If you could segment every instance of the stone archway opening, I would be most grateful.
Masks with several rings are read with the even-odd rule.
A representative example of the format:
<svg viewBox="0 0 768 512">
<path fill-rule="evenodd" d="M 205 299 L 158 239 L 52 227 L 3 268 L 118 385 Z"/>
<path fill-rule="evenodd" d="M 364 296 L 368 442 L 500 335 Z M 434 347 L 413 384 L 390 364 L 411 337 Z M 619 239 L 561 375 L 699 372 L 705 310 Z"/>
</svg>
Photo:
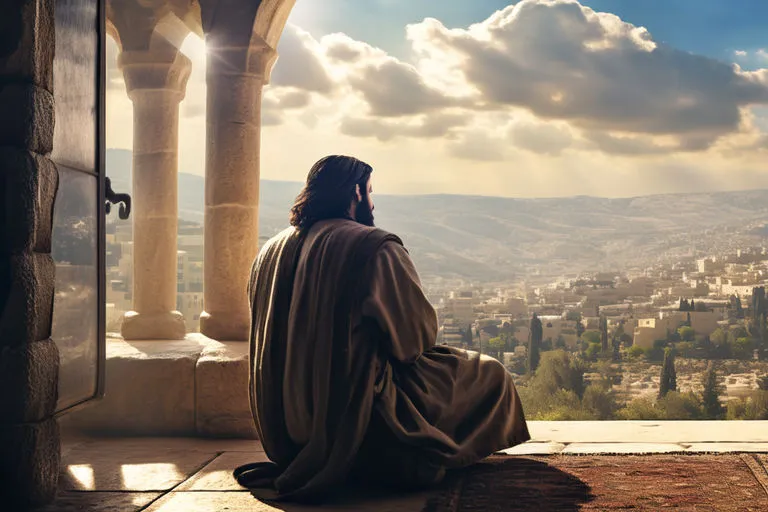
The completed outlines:
<svg viewBox="0 0 768 512">
<path fill-rule="evenodd" d="M 276 47 L 294 1 L 282 1 L 226 4 L 204 1 L 186 4 L 175 2 L 147 2 L 110 0 L 107 7 L 108 31 L 119 47 L 118 64 L 133 111 L 131 149 L 134 206 L 130 274 L 130 309 L 122 318 L 121 333 L 124 340 L 183 340 L 189 323 L 179 311 L 185 300 L 199 297 L 178 297 L 180 268 L 186 268 L 185 257 L 178 252 L 178 192 L 180 107 L 204 120 L 204 129 L 192 132 L 197 139 L 203 131 L 205 170 L 204 238 L 202 303 L 206 309 L 199 315 L 200 331 L 214 340 L 246 340 L 250 321 L 245 291 L 247 275 L 258 248 L 259 162 L 261 95 L 277 56 Z M 205 94 L 205 102 L 192 101 L 182 106 L 193 64 L 182 48 L 186 47 L 204 66 L 206 86 L 199 93 Z M 204 37 L 204 46 L 195 41 L 193 35 Z"/>
</svg>

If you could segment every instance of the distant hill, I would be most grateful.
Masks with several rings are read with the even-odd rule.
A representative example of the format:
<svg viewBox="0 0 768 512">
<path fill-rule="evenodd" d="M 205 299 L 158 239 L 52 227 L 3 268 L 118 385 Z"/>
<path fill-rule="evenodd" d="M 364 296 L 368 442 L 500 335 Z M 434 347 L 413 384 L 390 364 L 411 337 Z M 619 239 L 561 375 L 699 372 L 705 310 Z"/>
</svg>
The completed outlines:
<svg viewBox="0 0 768 512">
<path fill-rule="evenodd" d="M 376 195 L 376 222 L 380 227 L 395 232 L 404 239 L 422 275 L 490 281 L 507 279 L 516 274 L 537 270 L 548 273 L 617 269 L 764 242 L 768 231 L 768 190 L 732 192 L 657 195 L 616 199 L 581 196 L 568 198 L 530 199 L 452 195 L 430 195 L 414 196 Z M 286 227 L 288 210 L 300 188 L 301 183 L 263 180 L 261 185 L 260 230 L 266 236 Z M 204 178 L 181 172 L 179 176 L 179 216 L 186 220 L 203 222 Z M 131 153 L 125 150 L 107 150 L 107 170 L 116 191 L 130 190 Z"/>
</svg>

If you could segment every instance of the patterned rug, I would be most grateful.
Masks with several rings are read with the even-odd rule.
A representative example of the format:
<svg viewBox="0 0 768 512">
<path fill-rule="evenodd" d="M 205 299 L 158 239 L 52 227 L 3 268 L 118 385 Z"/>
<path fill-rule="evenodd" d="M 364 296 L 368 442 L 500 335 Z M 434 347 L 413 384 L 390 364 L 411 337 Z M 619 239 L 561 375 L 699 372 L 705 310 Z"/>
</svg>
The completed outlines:
<svg viewBox="0 0 768 512">
<path fill-rule="evenodd" d="M 512 456 L 492 456 L 476 466 L 450 474 L 428 503 L 423 512 L 484 512 L 507 511 L 643 510 L 748 511 L 768 511 L 768 454 L 728 454 L 722 455 L 584 456 L 516 457 Z"/>
</svg>

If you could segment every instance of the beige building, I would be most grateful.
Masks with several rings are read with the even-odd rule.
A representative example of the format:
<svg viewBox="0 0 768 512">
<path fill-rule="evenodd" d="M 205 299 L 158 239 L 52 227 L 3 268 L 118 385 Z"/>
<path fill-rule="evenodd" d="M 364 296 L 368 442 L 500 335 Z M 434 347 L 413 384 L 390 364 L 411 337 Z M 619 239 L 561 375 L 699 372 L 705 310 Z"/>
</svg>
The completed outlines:
<svg viewBox="0 0 768 512">
<path fill-rule="evenodd" d="M 634 330 L 633 344 L 645 349 L 652 348 L 656 340 L 666 339 L 668 335 L 678 329 L 681 325 L 687 321 L 688 314 L 690 314 L 691 322 L 691 326 L 697 335 L 702 336 L 708 336 L 718 328 L 718 321 L 723 318 L 718 312 L 676 312 L 661 315 L 657 318 L 652 318 L 638 319 L 637 326 Z"/>
<path fill-rule="evenodd" d="M 566 320 L 559 316 L 544 316 L 539 318 L 542 323 L 544 340 L 551 339 L 553 344 L 562 336 L 567 348 L 571 349 L 576 347 L 578 343 L 577 331 L 576 326 L 576 321 Z"/>
<path fill-rule="evenodd" d="M 476 318 L 475 307 L 478 301 L 469 293 L 456 293 L 446 300 L 444 311 L 446 317 L 453 318 L 456 323 L 461 326 L 465 326 L 474 322 Z"/>
</svg>

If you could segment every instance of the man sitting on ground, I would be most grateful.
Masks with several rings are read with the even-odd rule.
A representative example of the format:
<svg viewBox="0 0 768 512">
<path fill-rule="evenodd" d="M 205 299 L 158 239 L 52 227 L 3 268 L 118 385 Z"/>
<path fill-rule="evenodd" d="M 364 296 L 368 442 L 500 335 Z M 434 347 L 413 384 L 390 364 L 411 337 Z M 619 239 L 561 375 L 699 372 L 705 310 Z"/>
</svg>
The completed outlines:
<svg viewBox="0 0 768 512">
<path fill-rule="evenodd" d="M 527 441 L 530 437 L 512 377 L 497 360 L 436 344 L 438 328 L 435 310 L 425 297 L 415 268 L 400 238 L 374 227 L 370 165 L 348 156 L 329 156 L 318 161 L 310 171 L 305 185 L 291 210 L 291 227 L 265 243 L 253 266 L 249 286 L 252 315 L 250 342 L 250 396 L 257 432 L 271 463 L 248 464 L 235 470 L 237 481 L 260 497 L 299 501 L 318 500 L 352 476 L 363 481 L 413 487 L 429 485 L 441 480 L 446 470 L 470 465 L 496 451 Z"/>
</svg>

